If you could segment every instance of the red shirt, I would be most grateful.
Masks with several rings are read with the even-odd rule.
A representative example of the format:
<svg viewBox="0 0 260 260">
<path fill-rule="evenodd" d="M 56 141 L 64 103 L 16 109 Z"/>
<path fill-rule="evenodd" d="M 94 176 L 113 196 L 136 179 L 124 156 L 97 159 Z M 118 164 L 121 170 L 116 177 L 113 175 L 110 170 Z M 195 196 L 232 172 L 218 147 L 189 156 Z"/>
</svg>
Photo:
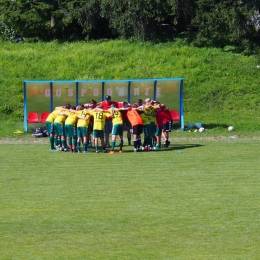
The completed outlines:
<svg viewBox="0 0 260 260">
<path fill-rule="evenodd" d="M 161 113 L 163 119 L 163 123 L 166 123 L 172 121 L 172 119 L 170 111 L 168 109 L 167 110 L 165 106 L 161 107 L 162 110 Z"/>
<path fill-rule="evenodd" d="M 111 108 L 111 104 L 112 105 L 117 108 L 118 108 L 118 102 L 112 101 L 111 100 L 109 104 L 106 100 L 101 102 L 98 104 L 102 105 L 103 110 L 107 110 Z M 112 120 L 112 119 L 111 117 L 107 117 L 106 120 Z"/>
<path fill-rule="evenodd" d="M 158 108 L 154 111 L 156 111 L 156 125 L 160 127 L 163 126 L 163 120 L 162 109 L 160 108 Z"/>
</svg>

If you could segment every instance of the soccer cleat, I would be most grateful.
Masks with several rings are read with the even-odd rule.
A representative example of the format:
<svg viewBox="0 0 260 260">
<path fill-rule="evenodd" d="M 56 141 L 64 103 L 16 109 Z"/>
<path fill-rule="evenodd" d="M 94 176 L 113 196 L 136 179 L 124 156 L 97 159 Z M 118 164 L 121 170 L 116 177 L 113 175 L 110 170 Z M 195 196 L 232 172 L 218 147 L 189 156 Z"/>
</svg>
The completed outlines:
<svg viewBox="0 0 260 260">
<path fill-rule="evenodd" d="M 80 149 L 79 151 L 78 149 L 77 153 L 81 153 Z"/>
<path fill-rule="evenodd" d="M 170 145 L 170 141 L 166 140 L 164 146 L 164 147 L 168 147 Z"/>
<path fill-rule="evenodd" d="M 122 153 L 124 151 L 120 150 L 119 149 L 119 153 Z"/>
<path fill-rule="evenodd" d="M 59 150 L 54 148 L 50 150 L 53 152 L 58 152 Z"/>
<path fill-rule="evenodd" d="M 84 151 L 84 153 L 88 153 L 88 151 Z"/>
<path fill-rule="evenodd" d="M 135 147 L 134 152 L 138 152 L 138 151 Z"/>
<path fill-rule="evenodd" d="M 96 149 L 96 153 L 99 153 L 98 149 L 97 151 Z"/>
<path fill-rule="evenodd" d="M 105 149 L 103 149 L 103 153 L 107 153 L 108 151 Z"/>
<path fill-rule="evenodd" d="M 115 152 L 116 151 L 112 150 L 108 153 L 110 154 L 114 154 Z"/>
</svg>

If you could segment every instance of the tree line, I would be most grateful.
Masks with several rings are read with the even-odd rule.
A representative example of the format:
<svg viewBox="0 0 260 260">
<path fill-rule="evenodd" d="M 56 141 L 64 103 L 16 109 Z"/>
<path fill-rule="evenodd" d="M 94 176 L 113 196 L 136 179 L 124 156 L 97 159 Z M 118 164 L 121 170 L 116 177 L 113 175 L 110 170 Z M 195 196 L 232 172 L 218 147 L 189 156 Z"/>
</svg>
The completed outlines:
<svg viewBox="0 0 260 260">
<path fill-rule="evenodd" d="M 19 36 L 34 41 L 49 41 L 54 39 L 64 41 L 123 38 L 128 39 L 164 41 L 173 40 L 177 37 L 183 36 L 199 46 L 224 46 L 228 45 L 245 46 L 256 46 L 260 39 L 260 0 L 254 0 L 0 0 L 0 30 L 1 38 L 5 40 L 11 40 Z"/>
</svg>

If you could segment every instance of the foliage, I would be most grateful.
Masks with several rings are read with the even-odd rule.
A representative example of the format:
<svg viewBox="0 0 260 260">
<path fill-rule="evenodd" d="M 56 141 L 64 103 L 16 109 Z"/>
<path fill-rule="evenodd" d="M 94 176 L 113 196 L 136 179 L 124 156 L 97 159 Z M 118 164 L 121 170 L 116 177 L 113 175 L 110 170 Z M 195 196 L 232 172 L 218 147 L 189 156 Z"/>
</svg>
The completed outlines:
<svg viewBox="0 0 260 260">
<path fill-rule="evenodd" d="M 255 25 L 249 22 L 254 13 L 256 9 L 248 6 L 249 5 L 238 1 L 213 1 L 215 0 L 207 1 L 201 0 L 197 2 L 198 6 L 196 13 L 196 17 L 193 19 L 192 23 L 197 26 L 198 30 L 196 37 L 195 43 L 199 45 L 216 46 L 223 47 L 228 44 L 235 45 L 240 45 L 241 41 L 246 41 L 250 42 L 254 41 L 259 38 L 259 34 L 255 27 Z"/>
<path fill-rule="evenodd" d="M 0 26 L 2 39 L 14 40 L 12 34 L 20 35 L 28 41 L 49 40 L 69 41 L 82 40 L 126 38 L 124 39 L 151 40 L 158 42 L 171 41 L 179 35 L 185 35 L 195 46 L 212 46 L 223 47 L 227 45 L 234 45 L 250 54 L 259 46 L 260 34 L 260 5 L 257 1 L 249 0 L 245 1 L 229 0 L 222 1 L 216 0 L 169 0 L 165 1 L 157 0 L 147 0 L 143 1 L 131 0 L 92 0 L 88 1 L 74 0 L 51 1 L 47 0 L 28 1 L 22 0 L 0 0 Z"/>
</svg>

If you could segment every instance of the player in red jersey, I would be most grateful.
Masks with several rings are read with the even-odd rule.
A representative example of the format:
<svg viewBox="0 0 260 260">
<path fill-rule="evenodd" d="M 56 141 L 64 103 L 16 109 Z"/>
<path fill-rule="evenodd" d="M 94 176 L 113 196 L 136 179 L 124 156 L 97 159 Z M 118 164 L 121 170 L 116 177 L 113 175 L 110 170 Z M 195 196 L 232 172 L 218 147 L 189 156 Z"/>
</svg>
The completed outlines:
<svg viewBox="0 0 260 260">
<path fill-rule="evenodd" d="M 105 132 L 105 139 L 106 147 L 110 147 L 109 134 L 111 134 L 112 130 L 112 119 L 111 117 L 107 117 L 105 123 L 104 134 Z M 106 110 L 110 109 L 112 105 L 113 107 L 118 108 L 118 102 L 112 101 L 111 100 L 111 96 L 107 95 L 105 96 L 105 100 L 99 103 L 98 105 L 102 106 L 103 110 L 108 111 Z"/>
<path fill-rule="evenodd" d="M 163 126 L 162 135 L 165 141 L 164 146 L 164 147 L 168 147 L 170 145 L 170 141 L 168 140 L 169 136 L 169 132 L 171 132 L 172 126 L 172 119 L 171 114 L 168 108 L 163 104 L 161 104 L 161 109 L 162 109 L 161 113 L 163 118 Z"/>
<path fill-rule="evenodd" d="M 161 138 L 163 126 L 163 120 L 161 104 L 157 101 L 154 101 L 154 105 L 153 106 L 155 110 L 156 114 L 156 129 L 155 133 L 156 141 L 156 149 L 160 149 L 161 147 Z"/>
</svg>

